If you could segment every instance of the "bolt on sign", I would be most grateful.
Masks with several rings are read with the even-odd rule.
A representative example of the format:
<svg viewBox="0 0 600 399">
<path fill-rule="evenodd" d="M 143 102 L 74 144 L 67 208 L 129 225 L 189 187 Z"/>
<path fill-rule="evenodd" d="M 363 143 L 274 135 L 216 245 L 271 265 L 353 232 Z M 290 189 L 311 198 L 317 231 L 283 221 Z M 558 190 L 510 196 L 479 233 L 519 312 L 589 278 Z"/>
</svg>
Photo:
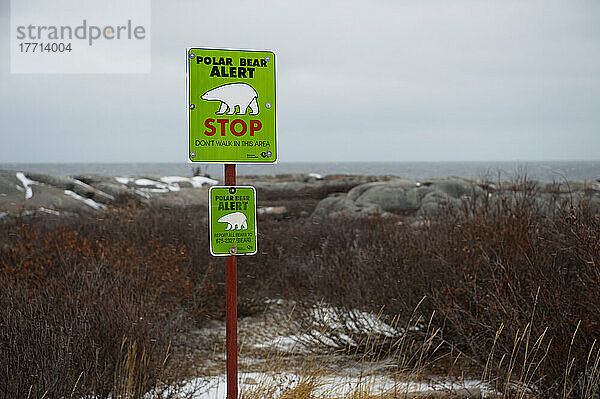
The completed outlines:
<svg viewBox="0 0 600 399">
<path fill-rule="evenodd" d="M 255 187 L 250 186 L 212 186 L 209 191 L 209 219 L 210 251 L 213 256 L 252 255 L 257 253 L 256 195 Z"/>
<path fill-rule="evenodd" d="M 263 163 L 272 164 L 277 162 L 276 117 L 275 54 L 269 51 L 193 48 L 187 48 L 187 83 L 189 151 L 188 158 L 190 162 L 209 163 Z"/>
</svg>

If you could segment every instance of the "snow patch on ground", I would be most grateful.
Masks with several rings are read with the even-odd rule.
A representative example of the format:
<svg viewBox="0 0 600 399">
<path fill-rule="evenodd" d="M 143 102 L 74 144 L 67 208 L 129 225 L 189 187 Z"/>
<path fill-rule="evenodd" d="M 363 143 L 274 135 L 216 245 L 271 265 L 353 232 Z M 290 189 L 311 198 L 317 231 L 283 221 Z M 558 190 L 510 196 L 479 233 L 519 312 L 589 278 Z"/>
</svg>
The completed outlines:
<svg viewBox="0 0 600 399">
<path fill-rule="evenodd" d="M 160 178 L 160 181 L 144 178 L 137 179 L 129 177 L 115 177 L 115 180 L 120 183 L 126 185 L 133 183 L 136 187 L 135 192 L 140 195 L 146 198 L 150 198 L 149 193 L 159 193 L 178 192 L 182 189 L 179 183 L 188 183 L 194 188 L 199 188 L 208 185 L 215 185 L 219 182 L 216 180 L 201 176 L 188 177 L 176 176 L 165 176 Z"/>
<path fill-rule="evenodd" d="M 365 312 L 355 309 L 346 312 L 335 307 L 320 307 L 313 309 L 313 318 L 317 321 L 319 325 L 324 325 L 333 330 L 348 331 L 352 333 L 366 333 L 365 328 L 368 328 L 369 333 L 384 335 L 390 337 L 397 336 L 401 329 L 396 328 L 387 324 L 381 320 L 381 316 L 371 313 Z"/>
<path fill-rule="evenodd" d="M 115 200 L 114 196 L 111 195 L 95 188 L 77 179 L 74 179 L 75 183 L 82 188 L 87 191 L 93 192 L 95 195 L 102 196 L 107 199 L 114 201 Z"/>
<path fill-rule="evenodd" d="M 49 209 L 44 207 L 40 207 L 39 209 L 38 207 L 38 211 L 45 213 L 50 214 L 57 216 L 61 215 L 59 214 L 61 213 L 55 210 L 51 209 Z"/>
<path fill-rule="evenodd" d="M 253 347 L 259 349 L 267 349 L 276 350 L 284 352 L 295 353 L 307 353 L 307 349 L 304 343 L 309 336 L 305 334 L 300 335 L 296 335 L 282 336 L 276 337 L 270 340 L 260 343 L 254 344 Z"/>
<path fill-rule="evenodd" d="M 171 191 L 167 188 L 145 188 L 146 187 L 138 189 L 141 191 L 151 193 L 167 193 Z"/>
<path fill-rule="evenodd" d="M 23 211 L 19 213 L 19 216 L 30 216 L 35 215 L 39 212 L 59 216 L 60 214 L 61 213 L 55 210 L 42 207 L 37 208 L 39 209 L 32 209 Z M 5 216 L 7 216 L 10 214 L 7 212 L 0 212 L 0 219 Z"/>
<path fill-rule="evenodd" d="M 97 210 L 106 208 L 106 206 L 95 201 L 89 198 L 86 198 L 81 196 L 70 190 L 66 190 L 65 189 L 64 194 L 72 197 L 73 198 L 82 202 L 94 209 Z"/>
<path fill-rule="evenodd" d="M 257 213 L 260 214 L 265 214 L 272 213 L 270 212 L 281 210 L 286 208 L 282 207 L 278 207 L 269 206 L 265 207 L 260 207 L 257 209 Z"/>
<path fill-rule="evenodd" d="M 144 178 L 134 180 L 134 184 L 138 186 L 142 186 L 142 188 L 139 188 L 140 191 L 148 193 L 167 193 L 170 191 L 167 185 L 154 180 Z"/>
<path fill-rule="evenodd" d="M 301 376 L 292 372 L 280 373 L 240 373 L 238 377 L 238 390 L 242 395 L 251 393 L 267 393 L 273 397 L 277 397 L 301 384 L 307 384 L 313 387 L 310 397 L 337 398 L 350 396 L 354 393 L 382 394 L 387 393 L 399 397 L 412 393 L 422 393 L 425 398 L 433 391 L 440 392 L 456 392 L 463 389 L 474 394 L 481 392 L 485 396 L 492 391 L 479 381 L 473 380 L 458 381 L 454 380 L 419 382 L 403 381 L 387 376 L 359 373 L 349 370 L 346 375 L 338 374 L 317 377 L 313 379 Z M 227 381 L 224 375 L 195 378 L 179 388 L 177 394 L 194 399 L 220 399 L 226 396 L 227 390 Z M 251 394 L 248 397 L 256 396 Z"/>
<path fill-rule="evenodd" d="M 31 189 L 30 185 L 37 184 L 37 182 L 29 179 L 21 172 L 17 172 L 16 174 L 16 178 L 21 182 L 24 188 L 25 192 L 25 198 L 26 200 L 32 198 L 33 194 L 32 187 Z M 16 187 L 19 188 L 19 186 Z"/>
<path fill-rule="evenodd" d="M 150 194 L 139 189 L 135 189 L 135 193 L 147 199 L 150 199 Z"/>
<path fill-rule="evenodd" d="M 213 179 L 202 176 L 185 177 L 175 176 L 163 176 L 160 180 L 165 183 L 169 185 L 173 185 L 177 183 L 184 182 L 190 183 L 194 188 L 199 188 L 205 185 L 209 186 L 218 184 L 218 181 Z"/>
<path fill-rule="evenodd" d="M 331 348 L 349 345 L 354 346 L 358 344 L 352 336 L 365 334 L 380 335 L 388 337 L 397 337 L 405 332 L 404 328 L 395 327 L 386 323 L 376 314 L 365 312 L 355 309 L 345 311 L 335 307 L 324 306 L 312 309 L 310 317 L 313 321 L 313 329 L 300 334 L 276 336 L 265 341 L 253 344 L 253 348 L 260 349 L 268 349 L 299 354 L 309 354 L 315 342 Z M 418 330 L 419 326 L 411 326 L 409 330 Z M 336 337 L 334 341 L 329 333 Z"/>
<path fill-rule="evenodd" d="M 133 178 L 125 177 L 115 177 L 115 180 L 120 183 L 125 185 L 129 183 L 134 180 Z"/>
<path fill-rule="evenodd" d="M 140 178 L 142 179 L 137 179 L 133 182 L 137 185 L 140 186 L 150 186 L 161 187 L 165 187 L 167 186 L 157 181 L 144 178 Z"/>
<path fill-rule="evenodd" d="M 304 340 L 306 332 L 281 327 L 286 317 L 290 318 L 296 303 L 280 299 L 270 299 L 266 301 L 271 307 L 273 319 L 262 316 L 251 316 L 240 319 L 238 327 L 245 332 L 240 349 L 238 387 L 239 397 L 285 397 L 285 393 L 297 387 L 306 397 L 324 399 L 374 396 L 379 394 L 385 397 L 436 397 L 445 392 L 450 398 L 453 391 L 457 397 L 492 397 L 490 385 L 474 380 L 462 380 L 421 374 L 417 371 L 398 372 L 395 359 L 382 359 L 376 362 L 358 361 L 343 357 L 337 358 L 330 353 L 325 355 L 307 356 L 300 353 L 310 351 L 311 343 Z M 215 340 L 213 353 L 202 357 L 212 359 L 199 369 L 207 374 L 173 385 L 163 397 L 183 397 L 191 399 L 220 399 L 227 396 L 227 381 L 222 368 L 215 367 L 216 363 L 225 363 L 225 353 L 216 348 L 222 346 L 225 333 L 225 323 L 214 321 L 199 331 L 196 336 Z M 370 323 L 384 333 L 391 333 L 392 327 L 375 314 L 353 310 L 342 313 L 345 320 L 350 312 L 361 323 Z M 338 308 L 324 305 L 318 315 L 334 326 L 342 322 L 338 317 L 342 311 Z M 280 353 L 273 353 L 268 349 L 279 349 Z M 316 329 L 307 335 L 317 334 Z M 403 329 L 392 329 L 396 333 Z"/>
</svg>

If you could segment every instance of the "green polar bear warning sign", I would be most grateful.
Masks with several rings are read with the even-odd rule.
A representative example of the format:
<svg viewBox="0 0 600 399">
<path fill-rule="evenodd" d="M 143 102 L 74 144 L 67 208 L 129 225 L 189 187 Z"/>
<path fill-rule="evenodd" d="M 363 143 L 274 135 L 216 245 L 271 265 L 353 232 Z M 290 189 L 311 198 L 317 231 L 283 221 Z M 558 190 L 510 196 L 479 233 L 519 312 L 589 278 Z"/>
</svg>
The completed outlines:
<svg viewBox="0 0 600 399">
<path fill-rule="evenodd" d="M 252 255 L 257 253 L 256 197 L 255 187 L 250 186 L 212 186 L 209 191 L 209 219 L 210 251 L 213 256 Z"/>
<path fill-rule="evenodd" d="M 189 149 L 188 158 L 190 162 L 209 163 L 264 163 L 271 164 L 277 162 L 276 115 L 275 54 L 270 51 L 213 49 L 205 48 L 187 48 L 187 85 Z"/>
</svg>

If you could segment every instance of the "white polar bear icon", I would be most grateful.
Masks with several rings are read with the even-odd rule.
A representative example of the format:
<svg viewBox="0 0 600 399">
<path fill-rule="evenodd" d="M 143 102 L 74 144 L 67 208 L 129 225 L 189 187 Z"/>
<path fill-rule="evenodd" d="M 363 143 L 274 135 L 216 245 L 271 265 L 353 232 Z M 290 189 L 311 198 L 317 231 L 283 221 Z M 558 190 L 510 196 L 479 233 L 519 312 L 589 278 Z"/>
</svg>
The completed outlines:
<svg viewBox="0 0 600 399">
<path fill-rule="evenodd" d="M 228 224 L 225 230 L 247 230 L 248 226 L 247 225 L 247 217 L 243 213 L 239 212 L 234 212 L 225 215 L 218 219 L 217 222 L 222 223 L 226 223 Z"/>
<path fill-rule="evenodd" d="M 255 115 L 259 113 L 259 109 L 257 101 L 258 94 L 253 87 L 245 83 L 233 83 L 214 88 L 208 91 L 201 96 L 202 100 L 213 101 L 221 101 L 221 105 L 219 109 L 215 114 L 219 115 L 223 114 L 228 110 L 227 114 L 232 115 L 236 113 L 236 106 L 239 106 L 239 114 L 246 114 L 248 106 L 251 110 L 250 115 Z"/>
</svg>

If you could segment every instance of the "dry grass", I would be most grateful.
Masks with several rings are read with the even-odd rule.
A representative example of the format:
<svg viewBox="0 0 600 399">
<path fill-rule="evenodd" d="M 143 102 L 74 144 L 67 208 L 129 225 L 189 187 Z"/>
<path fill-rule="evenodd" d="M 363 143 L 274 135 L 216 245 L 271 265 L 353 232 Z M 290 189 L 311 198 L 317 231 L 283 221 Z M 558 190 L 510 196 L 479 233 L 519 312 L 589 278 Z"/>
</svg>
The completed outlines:
<svg viewBox="0 0 600 399">
<path fill-rule="evenodd" d="M 585 201 L 549 213 L 537 206 L 535 184 L 515 181 L 514 195 L 499 202 L 475 197 L 461 209 L 448 209 L 419 227 L 401 224 L 395 218 L 335 219 L 319 221 L 296 217 L 309 206 L 298 202 L 289 219 L 278 220 L 260 217 L 259 255 L 240 259 L 238 274 L 242 314 L 251 315 L 265 308 L 265 298 L 284 298 L 298 302 L 292 325 L 300 331 L 313 354 L 282 358 L 263 369 L 266 375 L 303 357 L 317 361 L 305 369 L 320 371 L 288 386 L 286 397 L 317 397 L 323 381 L 345 364 L 364 370 L 386 364 L 385 373 L 401 380 L 419 381 L 436 374 L 459 380 L 466 377 L 485 380 L 499 397 L 597 398 L 599 385 L 600 289 L 600 219 L 587 208 Z M 179 398 L 181 394 L 165 385 L 190 376 L 190 363 L 198 358 L 184 356 L 199 346 L 210 352 L 210 342 L 189 341 L 190 332 L 202 326 L 208 318 L 222 319 L 224 304 L 224 265 L 208 255 L 205 208 L 153 208 L 108 210 L 93 218 L 26 217 L 0 224 L 0 397 L 110 397 L 141 397 L 146 392 Z M 409 397 L 407 392 L 375 392 L 360 385 L 345 397 Z M 361 312 L 372 313 L 396 332 L 381 334 L 373 320 L 359 317 Z M 335 309 L 339 316 L 333 324 L 313 309 Z M 262 397 L 277 397 L 284 392 L 270 393 L 266 385 Z"/>
<path fill-rule="evenodd" d="M 437 398 L 460 397 L 481 397 L 481 388 L 468 383 L 466 387 L 456 378 L 442 380 L 428 373 L 425 367 L 420 367 L 418 359 L 406 360 L 413 357 L 404 352 L 409 346 L 405 340 L 397 341 L 393 354 L 381 354 L 380 359 L 373 359 L 367 354 L 358 354 L 354 351 L 340 350 L 327 353 L 315 351 L 310 342 L 299 343 L 297 347 L 291 351 L 278 346 L 278 338 L 293 336 L 308 335 L 309 331 L 302 331 L 292 322 L 284 329 L 272 328 L 270 335 L 258 334 L 259 350 L 248 341 L 240 353 L 241 359 L 253 359 L 250 364 L 242 362 L 240 378 L 240 398 L 249 398 L 411 398 L 422 397 Z M 219 392 L 225 391 L 225 380 L 221 378 L 218 384 L 211 386 L 209 397 L 219 397 Z M 293 312 L 286 316 L 278 312 L 270 313 L 280 320 L 285 319 L 292 321 L 297 319 Z M 429 339 L 423 344 L 419 345 L 426 348 L 433 339 Z M 271 342 L 272 346 L 264 346 L 264 341 Z M 219 378 L 212 377 L 213 383 Z M 329 331 L 322 331 L 327 336 Z"/>
<path fill-rule="evenodd" d="M 244 370 L 240 376 L 240 397 L 247 399 L 269 398 L 278 399 L 320 398 L 324 399 L 379 398 L 541 398 L 548 397 L 535 388 L 537 381 L 532 379 L 541 363 L 526 359 L 522 365 L 516 365 L 516 352 L 525 351 L 531 353 L 531 359 L 536 358 L 536 352 L 548 350 L 548 346 L 543 344 L 545 337 L 532 337 L 528 329 L 515 336 L 513 352 L 501 354 L 509 366 L 490 370 L 487 366 L 480 378 L 470 382 L 464 375 L 450 378 L 430 374 L 430 368 L 423 361 L 424 356 L 416 357 L 407 341 L 395 343 L 394 352 L 373 360 L 372 355 L 345 351 L 326 354 L 310 353 L 311 347 L 305 346 L 306 352 L 300 361 L 289 353 L 276 348 L 264 352 L 266 361 L 259 366 Z M 589 377 L 597 379 L 587 383 L 582 391 L 565 391 L 557 397 L 564 398 L 597 398 L 598 351 L 591 348 L 588 369 L 594 374 Z M 432 350 L 431 343 L 435 341 L 436 331 L 429 331 L 428 338 L 418 344 L 424 354 Z M 457 353 L 452 360 L 455 365 L 460 362 L 461 353 Z M 221 379 L 221 392 L 225 391 L 225 381 Z M 258 352 L 254 351 L 250 355 L 256 358 Z M 565 368 L 565 378 L 571 372 Z M 219 397 L 213 387 L 213 397 Z M 502 327 L 496 335 L 502 334 Z M 501 372 L 507 374 L 500 377 Z"/>
</svg>

